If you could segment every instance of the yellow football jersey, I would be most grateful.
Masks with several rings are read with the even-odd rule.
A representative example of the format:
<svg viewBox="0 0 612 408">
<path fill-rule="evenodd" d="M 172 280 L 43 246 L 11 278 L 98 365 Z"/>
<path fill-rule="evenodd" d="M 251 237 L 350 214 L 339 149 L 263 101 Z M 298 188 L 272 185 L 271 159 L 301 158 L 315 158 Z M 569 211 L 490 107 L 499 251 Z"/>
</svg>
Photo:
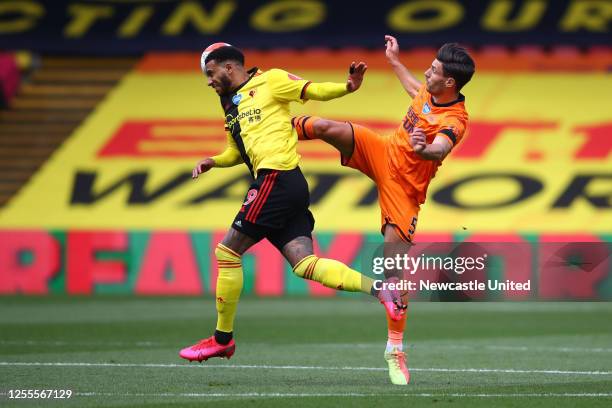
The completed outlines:
<svg viewBox="0 0 612 408">
<path fill-rule="evenodd" d="M 293 101 L 305 102 L 303 91 L 310 82 L 278 68 L 263 72 L 255 68 L 248 71 L 250 75 L 249 79 L 231 94 L 221 97 L 221 101 L 225 114 L 226 129 L 228 133 L 228 149 L 238 151 L 242 159 L 255 178 L 259 169 L 290 170 L 296 168 L 300 159 L 296 149 L 297 137 L 292 128 L 289 103 Z"/>
</svg>

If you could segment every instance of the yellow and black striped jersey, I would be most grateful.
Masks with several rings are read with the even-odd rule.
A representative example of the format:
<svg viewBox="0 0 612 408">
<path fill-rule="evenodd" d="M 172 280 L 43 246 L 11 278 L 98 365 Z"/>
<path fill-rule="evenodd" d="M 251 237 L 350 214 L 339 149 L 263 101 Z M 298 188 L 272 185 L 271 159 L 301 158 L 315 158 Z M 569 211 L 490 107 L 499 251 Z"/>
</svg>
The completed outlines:
<svg viewBox="0 0 612 408">
<path fill-rule="evenodd" d="M 309 82 L 280 69 L 273 69 L 263 72 L 255 68 L 248 71 L 250 78 L 232 93 L 221 97 L 221 101 L 225 114 L 225 122 L 228 133 L 228 147 L 224 155 L 239 153 L 242 160 L 248 167 L 254 178 L 259 169 L 290 170 L 298 166 L 300 157 L 296 151 L 297 137 L 292 128 L 289 103 L 295 101 L 304 102 L 304 91 Z"/>
</svg>

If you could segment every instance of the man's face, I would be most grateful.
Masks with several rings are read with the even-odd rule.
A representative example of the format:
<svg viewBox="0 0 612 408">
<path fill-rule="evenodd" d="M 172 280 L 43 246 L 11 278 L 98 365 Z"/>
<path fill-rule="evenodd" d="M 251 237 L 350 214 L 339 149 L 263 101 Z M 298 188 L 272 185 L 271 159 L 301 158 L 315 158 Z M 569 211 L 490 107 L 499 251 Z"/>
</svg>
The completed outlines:
<svg viewBox="0 0 612 408">
<path fill-rule="evenodd" d="M 432 63 L 430 67 L 426 70 L 424 74 L 426 79 L 426 85 L 428 92 L 434 95 L 438 95 L 442 93 L 446 88 L 450 86 L 452 87 L 454 83 L 454 79 L 444 76 L 442 63 L 436 59 Z"/>
<path fill-rule="evenodd" d="M 222 96 L 230 93 L 232 89 L 231 80 L 229 75 L 232 69 L 232 65 L 226 62 L 224 63 L 218 64 L 216 60 L 210 60 L 205 66 L 205 75 L 207 76 L 208 86 L 212 87 L 218 95 Z"/>
</svg>

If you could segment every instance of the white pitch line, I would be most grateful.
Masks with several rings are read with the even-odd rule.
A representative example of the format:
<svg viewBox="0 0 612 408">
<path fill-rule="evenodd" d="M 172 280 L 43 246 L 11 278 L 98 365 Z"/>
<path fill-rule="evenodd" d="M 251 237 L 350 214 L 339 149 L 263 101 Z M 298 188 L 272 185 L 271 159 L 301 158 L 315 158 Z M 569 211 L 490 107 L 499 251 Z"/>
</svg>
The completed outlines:
<svg viewBox="0 0 612 408">
<path fill-rule="evenodd" d="M 484 347 L 490 350 L 501 351 L 523 351 L 546 352 L 548 351 L 552 352 L 556 352 L 597 353 L 608 353 L 612 352 L 612 348 L 591 348 L 569 347 L 539 347 L 517 346 L 486 346 Z"/>
<path fill-rule="evenodd" d="M 276 398 L 331 397 L 414 397 L 437 398 L 532 398 L 562 397 L 583 398 L 608 398 L 612 397 L 612 392 L 604 393 L 501 393 L 497 394 L 477 393 L 369 393 L 259 393 L 255 392 L 245 393 L 154 393 L 150 394 L 142 393 L 112 393 L 90 392 L 77 392 L 72 395 L 84 397 L 136 397 L 141 398 L 145 397 L 156 398 L 162 397 L 215 398 Z M 0 393 L 1 396 L 6 396 L 6 393 Z"/>
<path fill-rule="evenodd" d="M 0 366 L 33 366 L 42 367 L 46 366 L 57 367 L 125 367 L 148 368 L 198 368 L 203 369 L 207 368 L 226 369 L 268 369 L 301 370 L 319 370 L 342 371 L 387 371 L 387 368 L 376 367 L 304 366 L 282 365 L 222 365 L 206 364 L 202 365 L 196 364 L 191 365 L 186 363 L 182 364 L 146 363 L 98 363 L 76 362 L 5 362 L 0 362 Z M 593 375 L 597 376 L 602 375 L 612 375 L 612 371 L 582 371 L 548 370 L 506 369 L 484 368 L 410 368 L 411 371 L 434 372 L 488 373 L 529 374 L 575 375 Z"/>
</svg>

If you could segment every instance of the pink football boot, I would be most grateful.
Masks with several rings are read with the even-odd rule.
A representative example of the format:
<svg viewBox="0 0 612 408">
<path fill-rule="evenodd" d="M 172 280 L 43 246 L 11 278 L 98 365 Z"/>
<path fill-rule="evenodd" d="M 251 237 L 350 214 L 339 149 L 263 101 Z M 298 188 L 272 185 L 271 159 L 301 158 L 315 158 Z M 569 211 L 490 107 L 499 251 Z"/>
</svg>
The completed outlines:
<svg viewBox="0 0 612 408">
<path fill-rule="evenodd" d="M 378 298 L 385 308 L 387 313 L 392 320 L 399 321 L 404 317 L 407 309 L 407 304 L 402 299 L 402 292 L 398 289 L 389 289 L 385 286 L 378 294 Z M 396 277 L 392 277 L 384 281 L 385 284 L 391 283 L 396 284 L 401 281 Z"/>
<path fill-rule="evenodd" d="M 179 352 L 179 356 L 190 361 L 205 361 L 212 357 L 225 357 L 229 360 L 234 353 L 236 347 L 233 339 L 226 345 L 224 345 L 217 343 L 214 336 L 201 340 L 194 345 L 184 348 Z"/>
</svg>

